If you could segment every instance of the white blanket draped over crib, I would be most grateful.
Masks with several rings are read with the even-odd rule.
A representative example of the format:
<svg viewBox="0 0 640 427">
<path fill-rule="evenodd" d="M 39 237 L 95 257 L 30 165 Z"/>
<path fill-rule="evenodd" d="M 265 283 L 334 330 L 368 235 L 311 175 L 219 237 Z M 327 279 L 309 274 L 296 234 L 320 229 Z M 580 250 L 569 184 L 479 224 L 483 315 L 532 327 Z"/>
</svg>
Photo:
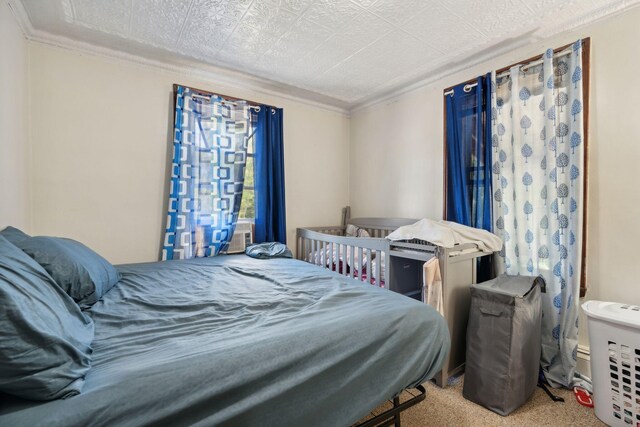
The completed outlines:
<svg viewBox="0 0 640 427">
<path fill-rule="evenodd" d="M 404 240 L 418 239 L 427 241 L 435 245 L 447 248 L 451 248 L 458 244 L 464 244 L 469 243 L 477 245 L 478 249 L 483 252 L 496 252 L 501 250 L 502 246 L 502 239 L 494 234 L 487 231 L 443 220 L 437 221 L 425 218 L 411 225 L 399 227 L 386 238 L 393 241 Z"/>
</svg>

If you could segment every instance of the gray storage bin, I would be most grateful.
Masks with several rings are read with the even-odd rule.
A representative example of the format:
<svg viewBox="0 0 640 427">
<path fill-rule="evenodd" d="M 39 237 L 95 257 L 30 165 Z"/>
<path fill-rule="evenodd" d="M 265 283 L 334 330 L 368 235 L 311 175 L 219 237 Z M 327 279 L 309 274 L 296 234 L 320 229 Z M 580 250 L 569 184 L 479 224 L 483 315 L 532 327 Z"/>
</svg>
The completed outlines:
<svg viewBox="0 0 640 427">
<path fill-rule="evenodd" d="M 464 397 L 501 415 L 507 415 L 526 402 L 535 390 L 538 380 L 541 349 L 541 304 L 540 293 L 544 288 L 544 279 L 537 277 L 502 275 L 495 279 L 471 286 L 471 303 L 467 334 L 466 363 L 463 393 Z"/>
</svg>

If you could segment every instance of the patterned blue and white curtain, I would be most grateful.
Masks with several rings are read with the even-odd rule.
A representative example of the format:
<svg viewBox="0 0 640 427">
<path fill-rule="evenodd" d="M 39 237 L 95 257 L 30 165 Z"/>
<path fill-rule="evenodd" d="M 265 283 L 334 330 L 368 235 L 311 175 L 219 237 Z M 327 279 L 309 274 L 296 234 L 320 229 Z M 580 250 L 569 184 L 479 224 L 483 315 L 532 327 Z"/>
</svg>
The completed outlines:
<svg viewBox="0 0 640 427">
<path fill-rule="evenodd" d="M 494 91 L 492 95 L 493 122 L 492 126 L 493 166 L 494 231 L 505 241 L 501 254 L 504 268 L 508 274 L 542 275 L 547 283 L 547 293 L 543 295 L 542 366 L 549 382 L 556 386 L 571 386 L 575 372 L 578 338 L 578 302 L 581 270 L 584 171 L 583 128 L 582 51 L 580 39 L 567 51 L 555 53 L 550 48 L 544 53 L 542 65 L 514 66 L 506 76 L 492 75 Z"/>
<path fill-rule="evenodd" d="M 161 259 L 186 259 L 196 257 L 214 256 L 227 247 L 235 229 L 241 202 L 244 180 L 248 142 L 253 130 L 253 116 L 251 107 L 244 101 L 229 102 L 216 95 L 202 96 L 194 93 L 190 88 L 178 86 L 176 96 L 173 154 L 166 229 Z"/>
</svg>

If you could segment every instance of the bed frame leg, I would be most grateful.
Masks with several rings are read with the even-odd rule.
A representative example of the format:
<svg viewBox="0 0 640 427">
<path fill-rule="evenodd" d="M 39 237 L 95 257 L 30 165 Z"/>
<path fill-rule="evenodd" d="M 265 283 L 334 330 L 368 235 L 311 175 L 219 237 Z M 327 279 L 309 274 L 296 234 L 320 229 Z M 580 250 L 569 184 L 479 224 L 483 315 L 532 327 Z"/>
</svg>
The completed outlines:
<svg viewBox="0 0 640 427">
<path fill-rule="evenodd" d="M 400 413 L 397 413 L 394 417 L 394 427 L 401 427 L 401 420 Z M 394 397 L 393 402 L 394 408 L 396 408 L 400 405 L 400 401 L 399 397 Z"/>
<path fill-rule="evenodd" d="M 354 425 L 351 427 L 375 427 L 392 426 L 401 427 L 401 412 L 423 401 L 426 396 L 426 390 L 424 385 L 417 385 L 414 389 L 418 391 L 417 395 L 413 393 L 409 392 L 412 397 L 407 400 L 403 403 L 400 402 L 400 396 L 394 397 L 393 400 L 393 406 L 392 408 L 362 422 Z"/>
</svg>

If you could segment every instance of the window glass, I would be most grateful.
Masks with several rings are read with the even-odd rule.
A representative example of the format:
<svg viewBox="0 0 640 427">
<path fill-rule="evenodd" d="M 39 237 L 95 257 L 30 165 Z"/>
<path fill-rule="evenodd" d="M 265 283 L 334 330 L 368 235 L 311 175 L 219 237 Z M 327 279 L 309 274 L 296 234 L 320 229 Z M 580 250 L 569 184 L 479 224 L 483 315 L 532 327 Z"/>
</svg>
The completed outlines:
<svg viewBox="0 0 640 427">
<path fill-rule="evenodd" d="M 254 139 L 252 136 L 248 142 L 246 167 L 245 172 L 244 185 L 239 216 L 240 219 L 255 219 L 255 197 L 254 174 L 254 159 L 255 155 L 254 146 Z"/>
</svg>

